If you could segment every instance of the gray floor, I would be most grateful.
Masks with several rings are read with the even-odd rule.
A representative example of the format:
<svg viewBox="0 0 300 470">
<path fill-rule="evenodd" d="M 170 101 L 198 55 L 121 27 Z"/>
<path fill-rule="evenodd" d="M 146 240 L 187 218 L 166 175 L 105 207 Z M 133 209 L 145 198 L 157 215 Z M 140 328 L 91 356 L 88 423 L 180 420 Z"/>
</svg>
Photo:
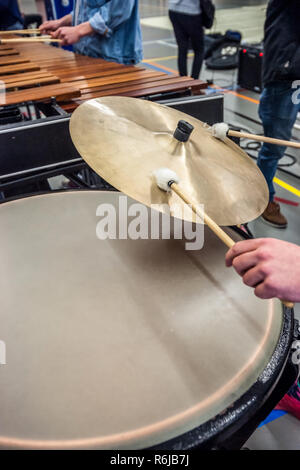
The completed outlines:
<svg viewBox="0 0 300 470">
<path fill-rule="evenodd" d="M 154 64 L 169 71 L 177 71 L 177 49 L 170 23 L 167 16 L 166 1 L 153 0 L 149 1 L 144 0 L 140 1 L 144 46 L 144 62 Z M 243 34 L 243 38 L 252 41 L 260 41 L 263 36 L 263 29 L 266 1 L 241 1 L 221 0 L 215 2 L 218 9 L 218 22 L 216 30 L 223 31 L 228 27 L 240 30 Z M 258 450 L 300 450 L 300 422 L 291 415 L 287 414 L 257 429 L 246 445 L 249 449 Z M 229 123 L 247 128 L 252 132 L 262 132 L 257 110 L 258 106 L 259 95 L 250 91 L 236 90 L 237 94 L 225 92 L 225 120 Z M 288 204 L 281 204 L 282 210 L 288 219 L 289 224 L 287 230 L 280 230 L 267 226 L 260 218 L 249 225 L 255 237 L 274 237 L 300 244 L 300 206 L 296 207 Z M 236 86 L 236 72 L 225 72 L 213 73 L 204 69 L 201 76 L 202 79 L 213 79 L 215 85 L 221 87 Z M 282 171 L 278 171 L 277 177 L 297 190 L 300 190 L 300 180 Z M 299 196 L 281 187 L 276 185 L 277 197 L 299 203 Z M 296 317 L 300 318 L 300 305 L 296 305 Z M 295 130 L 293 137 L 300 140 L 300 132 Z M 299 170 L 300 166 L 299 153 L 291 151 L 290 153 L 299 158 Z M 190 54 L 190 65 L 192 61 L 192 54 Z M 230 18 L 235 18 L 231 23 Z M 287 158 L 283 163 L 288 162 Z M 236 8 L 232 16 L 233 9 Z"/>
<path fill-rule="evenodd" d="M 140 0 L 141 19 L 143 34 L 145 63 L 150 62 L 169 71 L 177 71 L 177 50 L 171 25 L 167 16 L 167 0 Z M 224 31 L 228 28 L 240 30 L 243 34 L 243 39 L 254 41 L 261 40 L 263 36 L 263 24 L 265 12 L 266 0 L 216 0 L 217 12 L 217 22 L 214 30 Z M 247 445 L 251 449 L 300 449 L 300 422 L 288 414 L 256 430 Z M 248 128 L 250 131 L 261 132 L 261 124 L 250 121 L 249 118 L 259 122 L 257 111 L 259 96 L 255 93 L 238 90 L 238 95 L 231 92 L 225 94 L 225 120 L 230 123 Z M 272 229 L 259 219 L 250 224 L 251 229 L 256 237 L 275 237 L 300 244 L 300 208 L 282 203 L 282 209 L 288 219 L 289 223 L 287 230 Z M 221 87 L 236 86 L 236 74 L 231 72 L 213 73 L 204 69 L 201 78 L 214 80 L 215 85 Z M 297 190 L 300 190 L 300 180 L 279 170 L 277 177 Z M 299 203 L 299 196 L 276 185 L 278 197 Z M 27 13 L 35 11 L 35 2 L 31 0 L 22 0 L 23 11 Z M 296 308 L 296 315 L 300 320 L 300 307 L 299 304 Z M 294 139 L 300 138 L 299 131 L 294 131 Z M 289 152 L 299 157 L 296 152 Z M 299 175 L 300 173 L 300 158 L 299 160 Z"/>
</svg>

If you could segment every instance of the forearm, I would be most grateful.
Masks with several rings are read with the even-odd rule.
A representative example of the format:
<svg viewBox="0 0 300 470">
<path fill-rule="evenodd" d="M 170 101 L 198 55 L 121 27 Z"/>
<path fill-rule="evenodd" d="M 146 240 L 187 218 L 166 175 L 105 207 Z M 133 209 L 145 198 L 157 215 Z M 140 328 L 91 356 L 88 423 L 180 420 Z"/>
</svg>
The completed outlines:
<svg viewBox="0 0 300 470">
<path fill-rule="evenodd" d="M 84 37 L 85 36 L 90 35 L 94 33 L 96 33 L 95 32 L 91 25 L 90 26 L 90 22 L 85 22 L 80 24 L 76 27 L 78 30 L 80 38 Z"/>
<path fill-rule="evenodd" d="M 69 14 L 59 19 L 60 27 L 67 26 L 71 26 L 72 24 L 72 14 Z"/>
<path fill-rule="evenodd" d="M 57 38 L 62 40 L 62 45 L 71 45 L 78 42 L 82 38 L 85 36 L 90 35 L 94 33 L 94 31 L 89 22 L 85 22 L 75 26 L 60 27 L 50 34 L 53 38 Z"/>
</svg>

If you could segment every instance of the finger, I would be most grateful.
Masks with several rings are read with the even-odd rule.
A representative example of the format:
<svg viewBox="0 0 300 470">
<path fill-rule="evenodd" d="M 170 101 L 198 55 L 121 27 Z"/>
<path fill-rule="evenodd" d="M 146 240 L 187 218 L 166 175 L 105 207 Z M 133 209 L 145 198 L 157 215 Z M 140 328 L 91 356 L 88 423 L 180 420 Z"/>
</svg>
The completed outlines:
<svg viewBox="0 0 300 470">
<path fill-rule="evenodd" d="M 258 263 L 258 259 L 256 255 L 257 251 L 255 250 L 235 257 L 232 262 L 233 267 L 240 276 L 242 276 L 250 269 L 255 267 Z"/>
<path fill-rule="evenodd" d="M 53 26 L 52 21 L 47 21 L 43 23 L 40 26 L 40 28 L 49 30 L 53 29 Z"/>
<path fill-rule="evenodd" d="M 252 268 L 257 265 L 258 261 L 257 255 L 257 251 L 255 250 L 254 250 L 235 257 L 232 261 L 232 265 L 238 274 L 242 276 L 246 271 Z"/>
<path fill-rule="evenodd" d="M 58 39 L 56 38 L 61 38 L 61 34 L 62 32 L 60 27 L 59 29 L 58 29 L 55 31 L 50 33 L 52 37 L 53 38 Z"/>
<path fill-rule="evenodd" d="M 255 291 L 254 291 L 256 296 L 263 299 L 269 299 L 275 297 L 276 297 L 276 290 L 268 278 L 265 279 L 265 280 L 256 286 Z"/>
<path fill-rule="evenodd" d="M 63 46 L 65 46 L 69 45 L 68 38 L 67 34 L 64 32 L 62 32 L 60 36 L 61 42 L 62 40 L 61 45 Z"/>
<path fill-rule="evenodd" d="M 253 288 L 257 286 L 264 281 L 265 277 L 265 275 L 261 269 L 258 266 L 248 270 L 243 276 L 243 280 L 244 284 L 248 286 Z"/>
<path fill-rule="evenodd" d="M 69 39 L 67 34 L 63 33 L 61 36 L 61 38 L 63 45 L 68 45 L 70 44 Z"/>
<path fill-rule="evenodd" d="M 233 259 L 237 256 L 241 255 L 241 254 L 256 250 L 261 244 L 265 242 L 264 239 L 250 239 L 252 240 L 247 240 L 238 242 L 227 252 L 225 260 L 226 260 L 226 266 L 230 267 L 232 265 Z"/>
</svg>

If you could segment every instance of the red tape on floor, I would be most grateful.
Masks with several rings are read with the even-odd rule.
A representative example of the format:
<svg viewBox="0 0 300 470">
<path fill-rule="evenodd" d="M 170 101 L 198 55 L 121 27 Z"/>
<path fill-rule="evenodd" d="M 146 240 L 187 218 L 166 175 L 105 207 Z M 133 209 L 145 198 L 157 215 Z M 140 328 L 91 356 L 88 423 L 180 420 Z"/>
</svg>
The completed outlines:
<svg viewBox="0 0 300 470">
<path fill-rule="evenodd" d="M 299 203 L 298 203 L 294 201 L 289 200 L 277 197 L 275 197 L 275 199 L 278 203 L 279 202 L 289 205 L 297 207 L 299 206 Z"/>
</svg>

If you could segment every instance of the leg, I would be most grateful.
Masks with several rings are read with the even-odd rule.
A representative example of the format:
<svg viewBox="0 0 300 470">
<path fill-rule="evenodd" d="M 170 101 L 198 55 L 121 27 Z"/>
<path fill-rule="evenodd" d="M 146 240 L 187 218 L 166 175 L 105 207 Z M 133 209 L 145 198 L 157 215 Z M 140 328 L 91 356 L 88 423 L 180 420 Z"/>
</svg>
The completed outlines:
<svg viewBox="0 0 300 470">
<path fill-rule="evenodd" d="M 19 21 L 10 26 L 6 28 L 8 31 L 11 30 L 19 30 L 23 29 L 23 26 Z"/>
<path fill-rule="evenodd" d="M 194 51 L 194 57 L 191 76 L 195 79 L 199 78 L 204 56 L 204 36 L 202 24 L 202 20 L 201 15 L 191 16 L 190 27 L 190 33 L 193 51 Z"/>
<path fill-rule="evenodd" d="M 273 86 L 269 86 L 264 89 L 261 99 L 259 110 L 259 114 L 263 124 L 265 136 L 288 140 L 290 140 L 293 127 L 296 120 L 299 109 L 299 105 L 292 104 L 292 95 L 294 91 L 289 84 L 276 84 Z M 258 165 L 265 177 L 270 191 L 270 201 L 274 200 L 275 190 L 273 184 L 273 179 L 277 169 L 279 160 L 282 158 L 285 152 L 285 147 L 269 144 L 263 144 L 259 154 Z"/>
<path fill-rule="evenodd" d="M 189 37 L 182 23 L 182 16 L 188 16 L 169 10 L 169 16 L 173 26 L 176 40 L 178 47 L 178 68 L 180 76 L 187 76 L 187 63 L 188 43 Z"/>
</svg>

